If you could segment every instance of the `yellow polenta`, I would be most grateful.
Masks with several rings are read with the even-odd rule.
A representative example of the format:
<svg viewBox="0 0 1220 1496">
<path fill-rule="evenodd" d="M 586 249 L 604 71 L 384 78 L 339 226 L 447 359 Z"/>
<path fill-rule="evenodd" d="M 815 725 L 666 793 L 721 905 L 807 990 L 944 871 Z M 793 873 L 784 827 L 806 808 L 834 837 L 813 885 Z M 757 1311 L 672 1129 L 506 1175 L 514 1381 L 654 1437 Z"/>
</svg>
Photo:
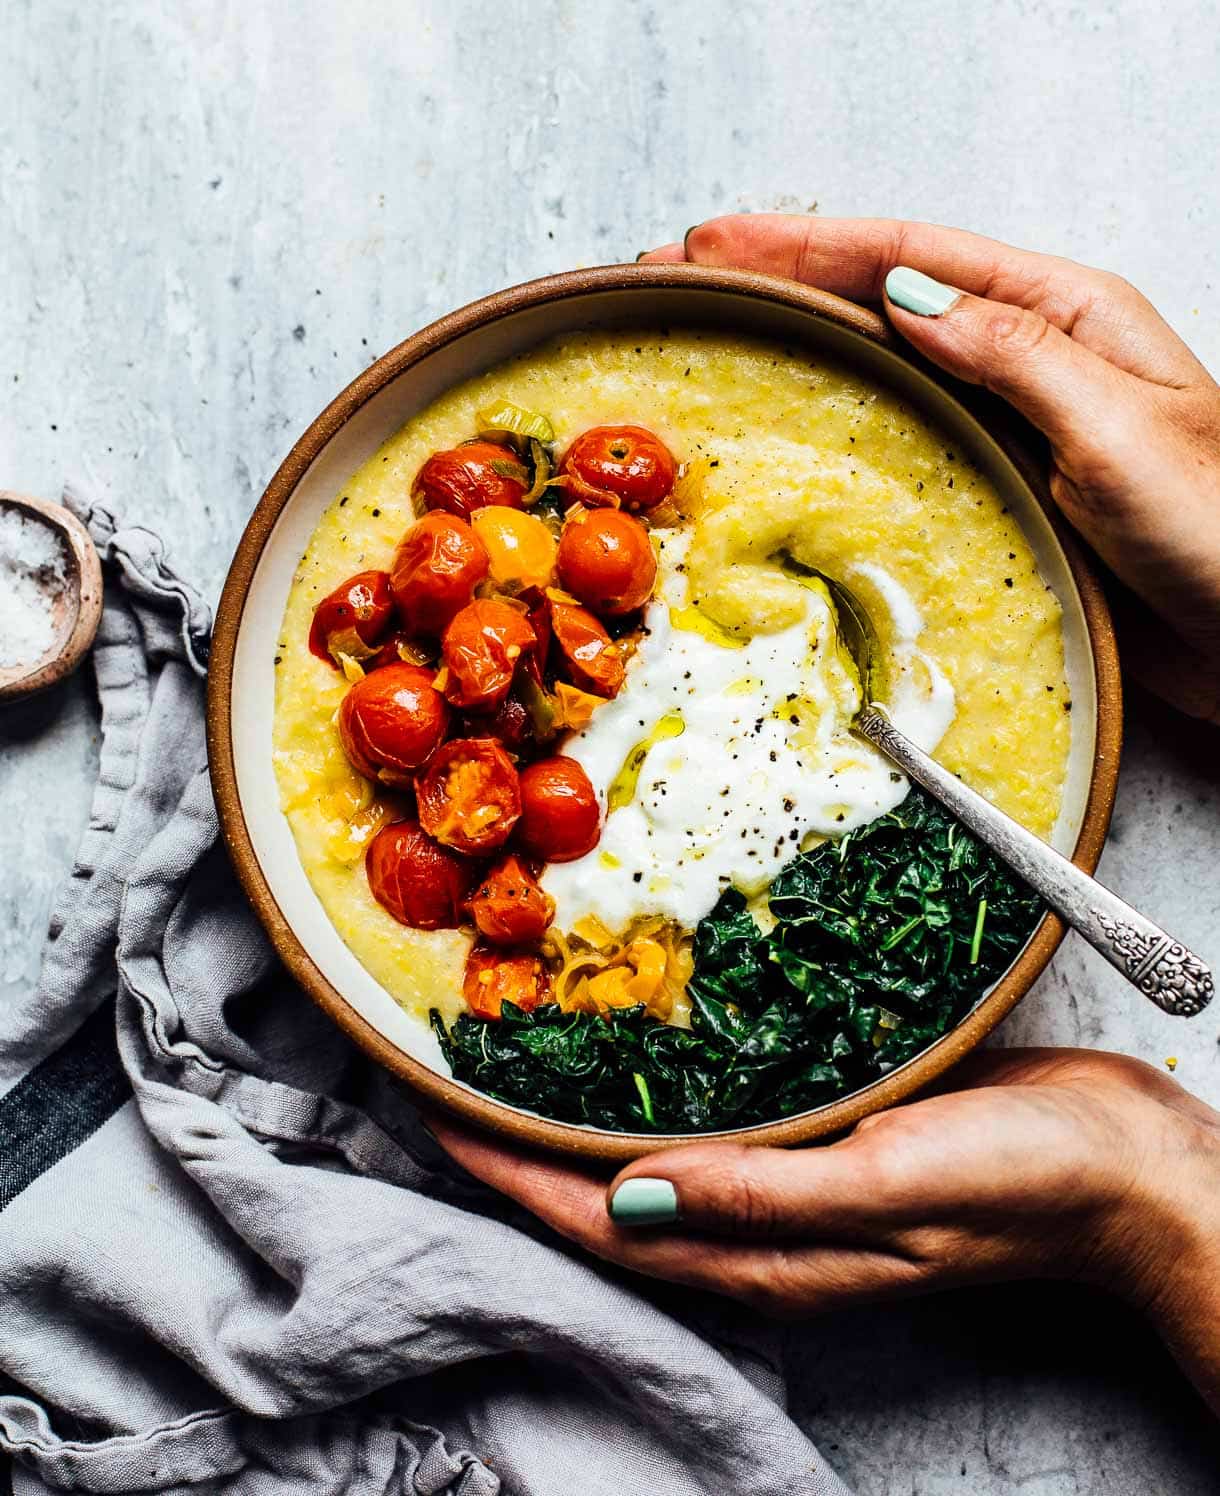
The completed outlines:
<svg viewBox="0 0 1220 1496">
<path fill-rule="evenodd" d="M 356 570 L 387 567 L 398 540 L 414 517 L 410 484 L 426 457 L 476 434 L 476 412 L 501 397 L 549 416 L 560 448 L 587 426 L 626 423 L 653 428 L 699 476 L 701 497 L 688 564 L 692 598 L 728 627 L 771 630 L 786 626 L 792 590 L 765 562 L 780 547 L 836 576 L 863 562 L 880 567 L 906 590 L 924 618 L 919 647 L 939 665 L 956 692 L 956 715 L 937 752 L 937 758 L 1044 838 L 1057 818 L 1071 733 L 1058 602 L 1037 572 L 1031 549 L 992 487 L 937 430 L 895 396 L 831 365 L 770 345 L 706 332 L 566 335 L 448 392 L 385 444 L 336 495 L 309 543 L 289 597 L 279 639 L 274 744 L 281 798 L 307 874 L 340 935 L 377 980 L 410 1010 L 439 1006 L 447 1020 L 461 1010 L 460 985 L 468 938 L 457 931 L 421 933 L 403 928 L 371 898 L 363 868 L 363 847 L 375 823 L 368 786 L 346 764 L 332 719 L 348 684 L 306 647 L 312 611 L 320 599 Z M 851 582 L 877 614 L 884 641 L 887 614 L 864 580 Z"/>
</svg>

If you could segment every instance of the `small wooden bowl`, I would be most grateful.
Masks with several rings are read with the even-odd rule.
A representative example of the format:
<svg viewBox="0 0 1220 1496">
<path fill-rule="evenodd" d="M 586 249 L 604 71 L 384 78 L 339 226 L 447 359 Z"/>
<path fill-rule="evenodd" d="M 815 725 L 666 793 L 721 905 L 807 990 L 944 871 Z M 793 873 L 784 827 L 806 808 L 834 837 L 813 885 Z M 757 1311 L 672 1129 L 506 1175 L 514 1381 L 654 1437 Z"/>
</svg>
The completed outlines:
<svg viewBox="0 0 1220 1496">
<path fill-rule="evenodd" d="M 219 603 L 210 661 L 208 707 L 209 760 L 222 830 L 239 878 L 289 972 L 354 1042 L 434 1105 L 514 1142 L 605 1162 L 624 1161 L 693 1136 L 624 1134 L 561 1123 L 494 1100 L 451 1078 L 428 1026 L 405 1013 L 344 946 L 305 876 L 280 805 L 272 758 L 275 644 L 291 582 L 320 515 L 353 472 L 406 421 L 453 385 L 561 332 L 590 327 L 701 326 L 802 346 L 893 390 L 933 418 L 992 480 L 1028 537 L 1043 575 L 1062 604 L 1067 668 L 1073 699 L 1073 738 L 1056 845 L 1090 873 L 1097 866 L 1114 799 L 1121 737 L 1121 692 L 1113 631 L 1100 584 L 1048 496 L 1044 471 L 1003 406 L 955 383 L 914 355 L 877 313 L 816 289 L 764 275 L 683 264 L 602 267 L 553 276 L 486 297 L 425 328 L 375 362 L 320 414 L 288 454 L 260 501 L 241 539 Z M 1028 991 L 1064 937 L 1063 923 L 1048 914 L 1007 972 L 958 1025 L 923 1053 L 856 1093 L 784 1120 L 708 1135 L 743 1143 L 791 1146 L 838 1134 L 870 1114 L 914 1096 L 977 1046 Z"/>
<path fill-rule="evenodd" d="M 102 612 L 103 586 L 99 556 L 85 526 L 62 505 L 0 489 L 0 506 L 10 506 L 43 522 L 62 538 L 66 557 L 67 586 L 52 602 L 55 640 L 43 656 L 29 664 L 0 668 L 0 705 L 14 703 L 50 688 L 70 676 L 81 664 L 95 639 Z"/>
</svg>

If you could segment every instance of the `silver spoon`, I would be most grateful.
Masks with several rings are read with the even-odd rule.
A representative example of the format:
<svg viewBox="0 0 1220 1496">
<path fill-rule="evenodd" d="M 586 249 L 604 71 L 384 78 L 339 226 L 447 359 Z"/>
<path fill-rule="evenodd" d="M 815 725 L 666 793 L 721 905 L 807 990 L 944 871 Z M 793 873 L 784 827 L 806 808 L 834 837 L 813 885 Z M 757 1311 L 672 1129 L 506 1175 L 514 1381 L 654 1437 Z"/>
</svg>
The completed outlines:
<svg viewBox="0 0 1220 1496">
<path fill-rule="evenodd" d="M 878 639 L 867 611 L 843 583 L 782 553 L 777 559 L 793 575 L 820 580 L 827 588 L 836 613 L 839 637 L 855 663 L 861 680 L 861 704 L 851 726 L 944 806 L 1009 865 L 1054 910 L 1148 998 L 1169 1015 L 1188 1017 L 1198 1014 L 1211 1000 L 1215 991 L 1212 970 L 1189 949 L 961 781 L 897 729 L 873 694 L 877 680 Z"/>
</svg>

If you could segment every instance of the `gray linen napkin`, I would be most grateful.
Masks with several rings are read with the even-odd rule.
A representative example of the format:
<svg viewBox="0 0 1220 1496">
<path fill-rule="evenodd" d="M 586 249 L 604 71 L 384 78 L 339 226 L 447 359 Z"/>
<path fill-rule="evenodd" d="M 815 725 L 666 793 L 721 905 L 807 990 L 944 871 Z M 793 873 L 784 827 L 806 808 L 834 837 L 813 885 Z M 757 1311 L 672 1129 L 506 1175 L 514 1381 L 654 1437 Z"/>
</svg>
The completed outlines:
<svg viewBox="0 0 1220 1496">
<path fill-rule="evenodd" d="M 66 500 L 91 529 L 106 566 L 106 608 L 93 659 L 104 739 L 89 828 L 54 913 L 38 987 L 0 1014 L 0 1449 L 13 1455 L 16 1496 L 45 1491 L 283 1493 L 627 1493 L 846 1496 L 846 1489 L 787 1415 L 768 1334 L 728 1308 L 694 1296 L 641 1294 L 638 1284 L 582 1257 L 451 1167 L 417 1125 L 408 1095 L 336 1031 L 286 978 L 240 893 L 220 842 L 205 764 L 202 687 L 210 619 L 204 603 L 168 568 L 160 540 L 72 489 Z"/>
</svg>

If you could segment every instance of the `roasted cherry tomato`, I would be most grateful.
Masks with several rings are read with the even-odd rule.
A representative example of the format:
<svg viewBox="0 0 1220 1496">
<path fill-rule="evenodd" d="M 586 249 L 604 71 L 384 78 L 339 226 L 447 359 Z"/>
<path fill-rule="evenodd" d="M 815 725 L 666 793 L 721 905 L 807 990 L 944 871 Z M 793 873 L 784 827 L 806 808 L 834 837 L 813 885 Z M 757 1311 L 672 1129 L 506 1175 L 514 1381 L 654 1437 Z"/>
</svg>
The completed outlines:
<svg viewBox="0 0 1220 1496">
<path fill-rule="evenodd" d="M 551 614 L 551 603 L 543 590 L 531 589 L 519 595 L 517 600 L 526 602 L 530 609 L 528 617 L 536 639 L 535 648 L 527 654 L 525 661 L 525 672 L 537 686 L 544 687 L 546 667 L 552 639 Z"/>
<path fill-rule="evenodd" d="M 501 1018 L 502 1003 L 506 1001 L 527 1012 L 550 998 L 550 976 L 539 956 L 528 954 L 511 954 L 477 946 L 472 949 L 467 962 L 463 991 L 465 1000 L 473 1015 L 486 1019 Z"/>
<path fill-rule="evenodd" d="M 366 673 L 390 664 L 409 663 L 424 665 L 431 663 L 435 653 L 410 638 L 404 630 L 399 629 L 389 636 L 375 655 L 360 662 Z"/>
<path fill-rule="evenodd" d="M 621 506 L 630 510 L 648 509 L 662 501 L 672 491 L 676 475 L 675 459 L 654 433 L 637 426 L 607 426 L 593 428 L 583 433 L 573 441 L 560 464 L 568 496 L 594 506 Z"/>
<path fill-rule="evenodd" d="M 560 584 L 596 613 L 613 617 L 625 615 L 640 607 L 650 597 L 657 574 L 657 560 L 644 525 L 629 515 L 614 509 L 583 510 L 573 515 L 564 528 L 556 555 Z"/>
<path fill-rule="evenodd" d="M 490 736 L 501 741 L 512 754 L 518 755 L 532 751 L 535 741 L 534 721 L 525 703 L 511 691 L 491 715 L 472 715 L 461 718 L 454 730 L 458 736 Z"/>
<path fill-rule="evenodd" d="M 476 510 L 487 505 L 505 505 L 520 509 L 522 496 L 530 490 L 529 475 L 512 447 L 475 439 L 454 449 L 434 453 L 419 470 L 411 491 L 431 510 L 442 510 L 466 520 Z"/>
<path fill-rule="evenodd" d="M 602 697 L 613 697 L 621 687 L 625 671 L 623 659 L 599 620 L 585 608 L 577 605 L 552 601 L 550 608 L 550 620 L 553 640 L 562 658 L 565 672 L 573 684 Z"/>
<path fill-rule="evenodd" d="M 479 599 L 470 603 L 455 616 L 443 634 L 442 655 L 449 676 L 444 688 L 447 699 L 455 706 L 486 711 L 493 711 L 506 696 L 521 658 L 536 646 L 536 635 L 525 612 L 497 599 Z"/>
<path fill-rule="evenodd" d="M 542 861 L 565 862 L 584 856 L 596 845 L 600 834 L 600 809 L 594 789 L 584 769 L 576 760 L 562 754 L 536 761 L 520 774 L 521 816 L 517 830 L 517 841 L 529 855 Z"/>
<path fill-rule="evenodd" d="M 490 577 L 499 584 L 515 583 L 527 587 L 546 587 L 553 579 L 556 555 L 556 541 L 552 530 L 533 514 L 499 505 L 489 505 L 473 513 L 470 520 L 473 530 L 486 547 L 490 558 Z"/>
<path fill-rule="evenodd" d="M 355 682 L 342 701 L 337 718 L 342 745 L 354 768 L 368 777 L 392 783 L 402 782 L 427 761 L 444 737 L 450 712 L 441 694 L 434 688 L 431 670 L 402 662 L 385 666 Z"/>
<path fill-rule="evenodd" d="M 389 576 L 385 571 L 369 570 L 352 576 L 321 601 L 315 609 L 309 637 L 309 648 L 313 654 L 331 664 L 336 664 L 329 647 L 332 637 L 352 629 L 364 645 L 375 645 L 385 634 L 393 621 L 394 605 Z"/>
<path fill-rule="evenodd" d="M 474 588 L 489 572 L 489 556 L 484 545 L 465 521 L 440 512 L 426 515 L 404 534 L 396 553 L 389 584 L 404 625 L 410 634 L 440 635 L 453 617 L 472 600 Z"/>
<path fill-rule="evenodd" d="M 366 674 L 371 671 L 378 669 L 390 664 L 403 662 L 403 658 L 399 651 L 398 645 L 400 640 L 406 641 L 407 636 L 399 631 L 393 635 L 382 644 L 376 654 L 360 662 Z"/>
<path fill-rule="evenodd" d="M 484 938 L 493 944 L 503 946 L 532 944 L 540 940 L 554 914 L 554 900 L 547 895 L 526 866 L 515 856 L 510 854 L 490 869 L 477 883 L 470 899 L 470 910 L 476 926 Z"/>
<path fill-rule="evenodd" d="M 464 905 L 479 871 L 473 863 L 430 839 L 415 821 L 405 820 L 385 825 L 372 839 L 366 853 L 366 870 L 372 895 L 401 923 L 420 929 L 456 928 L 462 921 Z"/>
<path fill-rule="evenodd" d="M 518 773 L 504 748 L 492 738 L 451 739 L 438 750 L 416 785 L 419 819 L 425 831 L 441 843 L 472 855 L 492 850 L 504 843 L 520 817 L 521 805 Z"/>
</svg>

